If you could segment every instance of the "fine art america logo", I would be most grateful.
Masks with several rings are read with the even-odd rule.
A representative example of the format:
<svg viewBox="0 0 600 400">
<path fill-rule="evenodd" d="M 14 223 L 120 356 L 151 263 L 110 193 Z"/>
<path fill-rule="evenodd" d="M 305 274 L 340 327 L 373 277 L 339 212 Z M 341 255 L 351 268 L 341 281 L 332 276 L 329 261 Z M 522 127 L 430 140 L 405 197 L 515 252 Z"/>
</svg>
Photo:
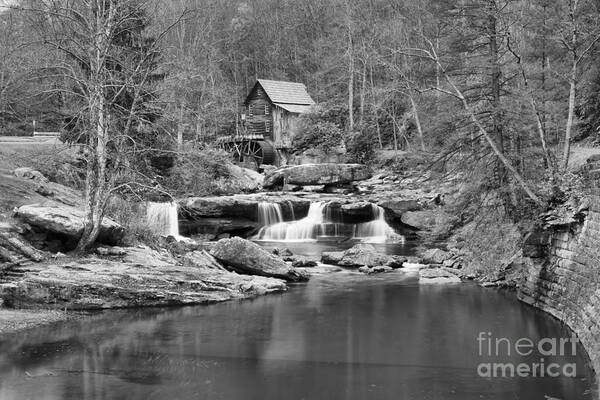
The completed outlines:
<svg viewBox="0 0 600 400">
<path fill-rule="evenodd" d="M 477 372 L 480 377 L 490 378 L 533 377 L 576 377 L 576 362 L 560 362 L 575 359 L 579 339 L 574 336 L 567 338 L 542 338 L 536 341 L 529 338 L 510 339 L 503 337 L 494 337 L 491 332 L 480 332 L 477 338 L 479 354 L 482 359 L 493 361 L 478 363 Z M 512 361 L 521 357 L 523 361 L 519 362 L 498 362 L 509 357 Z"/>
</svg>

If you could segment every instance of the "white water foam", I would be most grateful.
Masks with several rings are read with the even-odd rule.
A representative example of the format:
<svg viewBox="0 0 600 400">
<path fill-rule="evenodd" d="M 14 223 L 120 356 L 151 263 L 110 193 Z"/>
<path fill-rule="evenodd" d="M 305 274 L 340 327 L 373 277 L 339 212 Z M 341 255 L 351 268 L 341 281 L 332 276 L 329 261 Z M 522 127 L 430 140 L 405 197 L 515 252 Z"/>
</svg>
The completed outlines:
<svg viewBox="0 0 600 400">
<path fill-rule="evenodd" d="M 296 221 L 283 222 L 280 204 L 263 202 L 258 205 L 259 221 L 263 225 L 253 240 L 279 242 L 306 242 L 341 238 L 340 233 L 344 231 L 344 223 L 335 222 L 334 209 L 328 202 L 315 202 L 311 203 L 306 217 Z M 352 239 L 367 243 L 383 243 L 404 241 L 403 237 L 395 232 L 386 222 L 383 208 L 372 204 L 374 220 L 369 222 L 348 226 L 353 234 Z"/>
<path fill-rule="evenodd" d="M 146 213 L 147 222 L 151 227 L 155 231 L 162 236 L 172 236 L 176 238 L 180 238 L 179 232 L 178 213 L 178 208 L 176 203 L 163 203 L 149 202 L 147 206 L 147 215 Z"/>
<path fill-rule="evenodd" d="M 385 212 L 383 208 L 374 204 L 371 204 L 374 217 L 372 221 L 355 225 L 353 239 L 355 239 L 365 243 L 386 243 L 391 241 L 398 242 L 404 242 L 404 237 L 396 233 L 392 227 L 385 221 Z"/>
</svg>

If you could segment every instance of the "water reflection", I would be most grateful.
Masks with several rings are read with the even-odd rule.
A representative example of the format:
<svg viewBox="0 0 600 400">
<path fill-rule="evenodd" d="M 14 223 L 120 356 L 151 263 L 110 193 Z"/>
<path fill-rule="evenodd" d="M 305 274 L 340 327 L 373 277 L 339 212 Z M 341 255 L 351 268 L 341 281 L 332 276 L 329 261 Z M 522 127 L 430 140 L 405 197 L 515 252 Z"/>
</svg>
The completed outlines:
<svg viewBox="0 0 600 400">
<path fill-rule="evenodd" d="M 0 339 L 0 399 L 75 399 L 79 400 L 120 399 L 405 399 L 544 399 L 545 395 L 563 399 L 592 399 L 593 376 L 580 349 L 577 356 L 578 378 L 537 378 L 485 379 L 477 377 L 478 351 L 476 338 L 479 331 L 489 331 L 507 338 L 569 337 L 570 333 L 558 323 L 542 313 L 519 304 L 512 295 L 471 286 L 435 287 L 417 285 L 414 275 L 397 273 L 366 279 L 361 275 L 340 273 L 315 279 L 306 285 L 293 287 L 288 294 L 268 296 L 249 301 L 179 309 L 106 312 L 84 321 L 66 323 Z M 513 355 L 509 361 L 522 361 Z"/>
</svg>

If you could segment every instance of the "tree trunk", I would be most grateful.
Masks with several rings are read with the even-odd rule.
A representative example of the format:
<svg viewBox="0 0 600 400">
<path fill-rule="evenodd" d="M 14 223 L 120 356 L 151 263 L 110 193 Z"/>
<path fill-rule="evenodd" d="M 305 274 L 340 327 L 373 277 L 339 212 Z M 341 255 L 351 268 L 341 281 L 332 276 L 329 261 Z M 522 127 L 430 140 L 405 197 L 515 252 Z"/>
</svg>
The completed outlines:
<svg viewBox="0 0 600 400">
<path fill-rule="evenodd" d="M 371 62 L 369 72 L 370 77 L 371 93 L 371 103 L 374 109 L 376 126 L 377 135 L 379 147 L 381 149 L 383 149 L 383 144 L 382 140 L 378 109 L 376 105 L 375 92 L 374 80 L 373 75 L 373 66 Z"/>
<path fill-rule="evenodd" d="M 418 134 L 419 138 L 419 145 L 421 150 L 424 151 L 425 149 L 424 139 L 423 132 L 418 111 L 416 103 L 413 96 L 411 83 L 409 77 L 406 80 L 406 86 L 408 94 L 409 99 L 411 103 L 412 113 L 414 119 Z M 409 74 L 410 68 L 409 70 L 408 56 L 404 55 L 404 66 L 407 77 Z"/>
<path fill-rule="evenodd" d="M 354 63 L 353 44 L 351 20 L 352 19 L 351 12 L 350 4 L 347 0 L 346 6 L 347 8 L 346 12 L 347 33 L 347 43 L 348 65 L 348 113 L 349 111 L 348 120 L 348 129 L 351 133 L 354 129 L 354 80 L 355 68 Z"/>
<path fill-rule="evenodd" d="M 568 114 L 565 132 L 563 154 L 563 170 L 567 170 L 569 162 L 571 142 L 572 130 L 574 119 L 576 96 L 577 70 L 578 60 L 577 48 L 578 42 L 578 32 L 576 22 L 576 15 L 578 3 L 578 0 L 569 1 L 570 5 L 571 38 L 570 48 L 571 60 L 571 69 L 569 77 L 569 84 L 570 88 L 569 92 L 568 109 Z"/>
<path fill-rule="evenodd" d="M 565 171 L 568 168 L 570 153 L 571 140 L 574 117 L 576 94 L 577 65 L 576 56 L 573 56 L 573 62 L 572 69 L 570 75 L 569 81 L 570 85 L 568 107 L 568 115 L 566 128 L 565 133 L 563 153 L 563 164 L 562 166 Z"/>
<path fill-rule="evenodd" d="M 348 95 L 348 128 L 351 133 L 354 129 L 354 109 L 353 111 L 354 103 L 354 62 L 351 47 L 352 46 L 351 42 L 350 33 L 349 35 L 349 58 Z"/>
<path fill-rule="evenodd" d="M 393 132 L 394 146 L 394 150 L 397 155 L 398 149 L 397 128 L 395 112 L 395 110 L 394 109 L 394 115 L 392 115 L 393 125 Z"/>
<path fill-rule="evenodd" d="M 178 151 L 182 151 L 183 149 L 183 109 L 184 107 L 182 102 L 179 107 L 179 111 L 177 129 L 177 147 Z"/>
<path fill-rule="evenodd" d="M 513 174 L 515 179 L 531 200 L 532 200 L 537 204 L 541 206 L 542 202 L 540 199 L 531 189 L 517 170 L 506 157 L 494 141 L 493 137 L 489 134 L 480 122 L 466 99 L 464 95 L 452 80 L 441 64 L 439 58 L 437 58 L 437 53 L 434 52 L 432 56 L 433 61 L 437 63 L 442 71 L 446 81 L 453 91 L 456 96 L 461 102 L 465 110 L 483 138 L 486 140 L 492 151 L 498 158 L 504 167 Z"/>
<path fill-rule="evenodd" d="M 412 92 L 409 96 L 412 108 L 412 112 L 419 138 L 420 146 L 421 151 L 425 151 L 424 135 L 423 132 L 417 107 L 416 103 L 412 94 Z"/>
<path fill-rule="evenodd" d="M 490 14 L 488 23 L 490 56 L 490 62 L 492 69 L 491 83 L 492 99 L 492 116 L 493 120 L 492 125 L 492 131 L 494 138 L 498 141 L 501 152 L 504 150 L 504 143 L 502 124 L 501 95 L 500 90 L 501 72 L 499 62 L 499 56 L 497 40 L 497 20 L 495 16 L 495 0 L 490 0 Z"/>
<path fill-rule="evenodd" d="M 8 233 L 0 233 L 0 250 L 2 250 L 2 257 L 13 263 L 17 263 L 19 261 L 14 257 L 10 255 L 10 249 L 25 256 L 29 259 L 33 261 L 39 262 L 43 260 L 44 256 L 41 252 L 20 239 L 16 236 Z"/>
<path fill-rule="evenodd" d="M 85 194 L 85 201 L 86 209 L 83 234 L 78 243 L 76 251 L 80 253 L 86 251 L 96 240 L 100 231 L 100 227 L 104 214 L 106 202 L 110 193 L 107 183 L 107 165 L 108 125 L 109 121 L 107 114 L 105 86 L 108 79 L 106 68 L 106 57 L 110 43 L 110 37 L 116 10 L 112 3 L 99 2 L 96 10 L 90 10 L 94 17 L 96 31 L 91 33 L 94 39 L 94 46 L 89 54 L 90 64 L 90 81 L 88 99 L 90 118 L 90 130 L 88 141 L 90 151 L 88 155 Z"/>
<path fill-rule="evenodd" d="M 362 125 L 364 120 L 365 104 L 365 97 L 366 93 L 367 79 L 366 62 L 367 61 L 363 60 L 362 64 L 362 70 L 361 74 L 362 82 L 361 80 L 360 102 L 360 107 L 359 124 Z M 364 53 L 362 57 L 365 57 Z"/>
</svg>

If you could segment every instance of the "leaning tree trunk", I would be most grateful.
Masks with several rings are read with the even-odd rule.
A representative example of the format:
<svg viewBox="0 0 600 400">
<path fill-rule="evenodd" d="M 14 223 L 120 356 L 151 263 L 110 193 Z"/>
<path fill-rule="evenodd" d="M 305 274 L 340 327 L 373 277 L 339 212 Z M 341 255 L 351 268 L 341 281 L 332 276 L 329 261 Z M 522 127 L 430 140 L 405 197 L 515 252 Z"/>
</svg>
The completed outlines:
<svg viewBox="0 0 600 400">
<path fill-rule="evenodd" d="M 541 206 L 542 202 L 541 199 L 536 195 L 516 168 L 514 167 L 495 142 L 494 139 L 481 123 L 462 92 L 456 85 L 443 67 L 433 48 L 430 56 L 433 61 L 438 64 L 448 85 L 452 88 L 453 95 L 459 99 L 471 120 L 496 156 L 507 170 L 511 172 L 514 178 L 519 184 L 523 190 L 532 201 Z"/>
<path fill-rule="evenodd" d="M 565 171 L 568 168 L 570 153 L 572 130 L 574 118 L 576 95 L 577 71 L 578 62 L 579 58 L 577 48 L 579 37 L 576 21 L 576 14 L 578 3 L 579 2 L 576 0 L 570 4 L 571 34 L 570 52 L 571 56 L 571 69 L 569 79 L 570 88 L 569 92 L 568 111 L 568 117 L 565 131 L 562 166 Z"/>
</svg>

